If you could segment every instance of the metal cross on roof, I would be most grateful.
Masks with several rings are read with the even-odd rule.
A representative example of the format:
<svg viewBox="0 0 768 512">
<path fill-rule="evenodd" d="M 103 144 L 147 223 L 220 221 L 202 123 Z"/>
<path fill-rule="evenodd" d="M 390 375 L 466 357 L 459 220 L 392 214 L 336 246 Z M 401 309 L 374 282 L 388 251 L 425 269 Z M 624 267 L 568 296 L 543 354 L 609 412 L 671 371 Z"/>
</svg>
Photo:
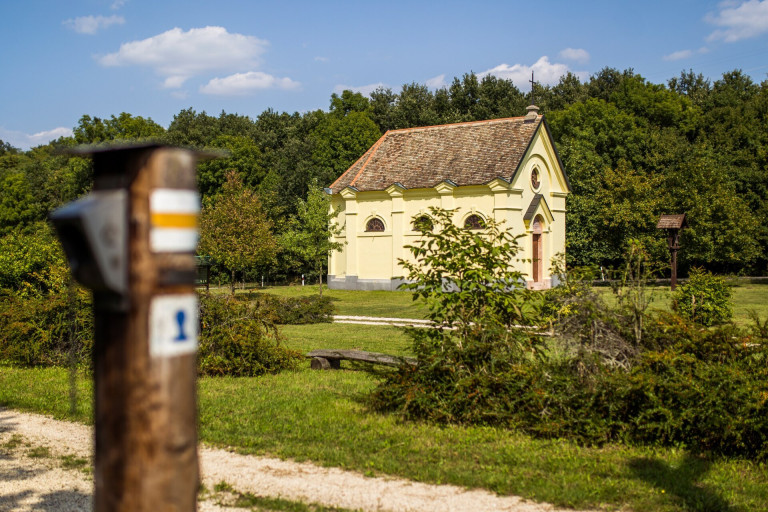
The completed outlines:
<svg viewBox="0 0 768 512">
<path fill-rule="evenodd" d="M 531 83 L 531 104 L 533 105 L 535 104 L 534 97 L 534 92 L 535 88 L 534 87 L 536 83 L 534 79 L 534 72 L 532 69 L 531 80 L 529 80 L 529 83 Z"/>
</svg>

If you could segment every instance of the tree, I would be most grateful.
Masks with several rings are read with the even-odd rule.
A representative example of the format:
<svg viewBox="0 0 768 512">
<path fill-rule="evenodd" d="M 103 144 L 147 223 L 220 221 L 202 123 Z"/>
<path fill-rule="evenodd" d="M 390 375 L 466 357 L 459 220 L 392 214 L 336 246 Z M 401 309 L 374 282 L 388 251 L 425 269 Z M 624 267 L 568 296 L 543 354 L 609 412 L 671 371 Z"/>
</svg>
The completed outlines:
<svg viewBox="0 0 768 512">
<path fill-rule="evenodd" d="M 368 99 L 358 92 L 354 92 L 350 90 L 344 90 L 341 95 L 333 93 L 331 97 L 330 110 L 330 114 L 336 117 L 342 118 L 354 112 L 370 113 L 371 107 Z"/>
<path fill-rule="evenodd" d="M 212 141 L 211 146 L 227 150 L 228 154 L 225 158 L 218 158 L 202 162 L 198 166 L 197 181 L 200 192 L 205 197 L 215 194 L 222 186 L 229 171 L 234 170 L 243 177 L 247 185 L 254 188 L 259 186 L 266 173 L 262 165 L 262 158 L 260 150 L 251 138 L 241 136 L 221 135 Z"/>
<path fill-rule="evenodd" d="M 139 116 L 135 117 L 123 111 L 117 118 L 113 114 L 110 119 L 104 120 L 84 114 L 80 119 L 77 127 L 73 130 L 75 141 L 80 144 L 93 143 L 117 140 L 129 140 L 158 139 L 165 135 L 165 129 L 151 119 Z"/>
<path fill-rule="evenodd" d="M 345 171 L 377 141 L 381 135 L 377 126 L 370 118 L 367 113 L 354 111 L 340 118 L 334 115 L 327 115 L 311 133 L 314 144 L 312 158 L 315 165 L 315 177 L 318 183 L 327 186 Z"/>
<path fill-rule="evenodd" d="M 340 234 L 341 229 L 335 221 L 338 212 L 331 209 L 329 196 L 320 189 L 316 187 L 310 190 L 306 201 L 299 200 L 296 217 L 292 219 L 291 228 L 285 232 L 282 238 L 282 243 L 284 250 L 299 260 L 300 264 L 308 266 L 318 276 L 319 294 L 322 295 L 322 275 L 330 254 L 343 248 L 341 243 L 332 241 L 330 237 Z"/>
<path fill-rule="evenodd" d="M 17 154 L 21 151 L 17 148 L 16 148 L 9 143 L 5 142 L 1 139 L 0 140 L 0 156 L 7 154 Z"/>
<path fill-rule="evenodd" d="M 235 272 L 266 265 L 272 261 L 278 251 L 277 243 L 272 233 L 272 223 L 267 219 L 258 196 L 252 191 L 243 185 L 241 178 L 234 171 L 230 171 L 220 193 L 209 200 L 202 210 L 200 222 L 201 226 L 201 234 L 199 252 L 210 256 L 230 270 L 232 278 L 231 292 L 234 296 Z"/>
<path fill-rule="evenodd" d="M 30 185 L 23 172 L 14 171 L 0 175 L 0 237 L 16 229 L 21 229 L 35 221 L 41 219 L 44 214 L 44 208 L 39 201 L 35 191 Z"/>
<path fill-rule="evenodd" d="M 24 233 L 19 230 L 10 233 L 0 238 L 0 290 L 11 290 L 21 296 L 44 295 L 51 293 L 61 293 L 66 290 L 69 273 L 63 251 L 50 226 L 44 222 L 39 222 L 31 226 L 30 233 Z"/>
</svg>

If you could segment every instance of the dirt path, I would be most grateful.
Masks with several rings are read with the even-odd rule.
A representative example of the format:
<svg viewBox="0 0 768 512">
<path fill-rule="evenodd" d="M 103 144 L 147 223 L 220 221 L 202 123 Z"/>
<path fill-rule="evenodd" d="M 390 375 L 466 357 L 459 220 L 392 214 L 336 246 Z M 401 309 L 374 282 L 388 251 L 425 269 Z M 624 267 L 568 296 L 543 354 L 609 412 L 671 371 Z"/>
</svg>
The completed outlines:
<svg viewBox="0 0 768 512">
<path fill-rule="evenodd" d="M 245 510 L 226 506 L 238 495 L 248 493 L 256 496 L 277 497 L 292 501 L 368 511 L 424 511 L 447 512 L 495 511 L 526 512 L 557 511 L 553 506 L 528 502 L 516 497 L 500 497 L 483 490 L 470 490 L 448 485 L 429 485 L 396 478 L 370 478 L 354 472 L 264 457 L 238 455 L 224 450 L 201 446 L 200 453 L 203 482 L 209 491 L 200 501 L 199 510 L 205 512 Z M 92 509 L 92 428 L 83 425 L 55 420 L 39 415 L 23 413 L 0 408 L 0 512 L 45 510 L 58 512 L 85 511 Z M 213 491 L 226 487 L 233 492 Z"/>
</svg>

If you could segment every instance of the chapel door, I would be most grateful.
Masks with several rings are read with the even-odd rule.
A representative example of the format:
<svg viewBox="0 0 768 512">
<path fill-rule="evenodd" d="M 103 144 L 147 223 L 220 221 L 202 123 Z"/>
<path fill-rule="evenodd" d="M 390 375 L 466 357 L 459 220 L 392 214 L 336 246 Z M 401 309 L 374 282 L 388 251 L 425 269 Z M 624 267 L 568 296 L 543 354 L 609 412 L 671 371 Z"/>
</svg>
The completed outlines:
<svg viewBox="0 0 768 512">
<path fill-rule="evenodd" d="M 543 278 L 543 257 L 542 228 L 541 217 L 536 217 L 533 224 L 533 241 L 532 248 L 533 270 L 533 281 L 537 283 L 541 282 Z"/>
</svg>

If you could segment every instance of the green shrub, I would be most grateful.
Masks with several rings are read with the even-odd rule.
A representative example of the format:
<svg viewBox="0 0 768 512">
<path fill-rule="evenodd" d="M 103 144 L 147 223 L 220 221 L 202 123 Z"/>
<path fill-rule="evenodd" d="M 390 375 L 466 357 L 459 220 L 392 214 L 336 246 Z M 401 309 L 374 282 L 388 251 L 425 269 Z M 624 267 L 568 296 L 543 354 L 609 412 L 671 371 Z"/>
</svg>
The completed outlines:
<svg viewBox="0 0 768 512">
<path fill-rule="evenodd" d="M 20 293 L 9 294 L 0 298 L 0 359 L 22 366 L 38 366 L 63 365 L 73 362 L 84 365 L 90 364 L 93 341 L 93 322 L 90 293 L 81 288 L 74 288 L 71 294 L 59 293 L 45 295 Z"/>
<path fill-rule="evenodd" d="M 412 291 L 415 299 L 423 300 L 428 308 L 428 318 L 445 329 L 407 329 L 418 363 L 415 367 L 405 366 L 383 375 L 383 380 L 370 397 L 370 402 L 376 410 L 398 411 L 408 418 L 450 423 L 508 424 L 515 413 L 510 389 L 518 383 L 509 379 L 522 361 L 536 357 L 541 347 L 539 339 L 530 330 L 519 326 L 536 326 L 539 321 L 540 296 L 520 285 L 525 276 L 509 267 L 519 249 L 517 239 L 490 218 L 482 230 L 467 230 L 454 225 L 451 212 L 432 208 L 428 223 L 421 219 L 422 239 L 409 248 L 414 260 L 399 262 L 408 272 L 409 283 L 403 287 Z"/>
<path fill-rule="evenodd" d="M 687 282 L 679 286 L 673 297 L 673 309 L 681 315 L 702 325 L 709 326 L 722 324 L 731 320 L 733 315 L 730 289 L 722 277 L 715 276 L 710 273 L 699 268 L 691 269 Z"/>
<path fill-rule="evenodd" d="M 224 376 L 253 376 L 269 373 L 277 373 L 283 370 L 297 367 L 302 355 L 281 345 L 274 319 L 270 312 L 260 308 L 258 301 L 240 300 L 230 296 L 202 296 L 200 303 L 200 332 L 198 362 L 200 375 Z"/>
<path fill-rule="evenodd" d="M 635 264 L 621 282 L 631 290 L 617 290 L 617 305 L 609 308 L 591 288 L 588 279 L 570 278 L 563 286 L 545 293 L 544 317 L 556 333 L 544 349 L 525 331 L 511 326 L 538 318 L 519 309 L 518 300 L 533 300 L 523 289 L 494 285 L 506 281 L 494 278 L 482 265 L 493 261 L 485 252 L 496 243 L 493 232 L 473 241 L 449 228 L 426 236 L 413 255 L 424 265 L 408 264 L 413 293 L 427 302 L 433 322 L 448 324 L 454 329 L 408 329 L 419 364 L 380 372 L 382 381 L 369 398 L 374 410 L 395 412 L 408 419 L 445 423 L 495 425 L 546 438 L 565 438 L 588 444 L 615 442 L 678 446 L 700 453 L 768 460 L 768 322 L 757 321 L 750 331 L 728 324 L 710 329 L 679 315 L 648 311 L 644 284 L 648 274 L 642 271 L 643 255 L 635 249 L 629 253 Z M 508 248 L 495 250 L 509 262 Z"/>
<path fill-rule="evenodd" d="M 758 340 L 731 326 L 713 330 L 693 327 L 686 328 L 688 335 L 667 350 L 646 352 L 629 374 L 619 373 L 605 375 L 600 384 L 606 394 L 612 397 L 612 421 L 622 427 L 625 436 L 634 442 L 684 446 L 697 452 L 768 460 L 768 368 L 765 364 L 768 339 Z M 678 335 L 682 332 L 676 328 L 670 331 Z"/>
<path fill-rule="evenodd" d="M 49 293 L 66 293 L 69 272 L 62 249 L 47 223 L 40 222 L 30 227 L 29 232 L 13 232 L 0 239 L 0 294 L 42 295 Z"/>
<path fill-rule="evenodd" d="M 248 294 L 248 299 L 256 301 L 259 309 L 267 312 L 276 324 L 285 325 L 307 324 L 329 322 L 333 321 L 334 306 L 330 297 L 314 295 L 299 297 L 284 297 L 270 294 L 258 293 Z"/>
<path fill-rule="evenodd" d="M 44 295 L 15 293 L 0 297 L 0 360 L 22 366 L 58 366 L 70 364 L 90 365 L 92 359 L 93 339 L 93 321 L 90 292 L 76 287 L 70 295 L 63 293 Z M 247 376 L 278 372 L 283 369 L 296 367 L 302 355 L 281 346 L 271 309 L 261 307 L 259 301 L 237 300 L 230 297 L 204 296 L 201 300 L 199 347 L 199 366 L 201 374 Z"/>
</svg>

